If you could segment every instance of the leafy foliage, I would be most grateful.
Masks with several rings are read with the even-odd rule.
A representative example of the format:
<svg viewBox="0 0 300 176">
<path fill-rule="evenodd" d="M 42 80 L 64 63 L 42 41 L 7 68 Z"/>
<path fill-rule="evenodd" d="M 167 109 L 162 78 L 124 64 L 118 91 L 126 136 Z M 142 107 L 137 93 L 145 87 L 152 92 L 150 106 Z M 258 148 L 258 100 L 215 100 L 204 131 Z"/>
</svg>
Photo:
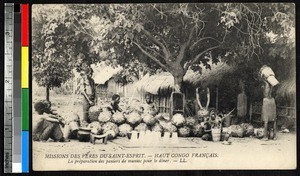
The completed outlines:
<svg viewBox="0 0 300 176">
<path fill-rule="evenodd" d="M 180 87 L 184 75 L 188 69 L 201 72 L 201 62 L 206 68 L 210 68 L 209 59 L 216 63 L 222 60 L 230 64 L 234 64 L 240 67 L 249 67 L 257 68 L 269 61 L 270 57 L 289 58 L 294 58 L 295 44 L 295 8 L 293 4 L 283 3 L 264 4 L 260 3 L 203 3 L 181 4 L 177 3 L 161 4 L 121 4 L 57 5 L 51 8 L 47 5 L 36 5 L 37 9 L 32 10 L 38 12 L 33 17 L 33 46 L 34 58 L 33 65 L 36 70 L 34 76 L 40 79 L 39 84 L 44 86 L 49 83 L 53 86 L 58 86 L 70 77 L 70 70 L 78 53 L 82 53 L 86 56 L 84 62 L 88 64 L 103 61 L 108 65 L 116 66 L 121 65 L 124 69 L 120 76 L 126 76 L 133 74 L 137 77 L 149 72 L 169 71 L 174 77 L 175 81 Z M 55 79 L 49 77 L 53 70 L 52 66 L 57 70 Z M 67 66 L 62 69 L 61 65 Z"/>
</svg>

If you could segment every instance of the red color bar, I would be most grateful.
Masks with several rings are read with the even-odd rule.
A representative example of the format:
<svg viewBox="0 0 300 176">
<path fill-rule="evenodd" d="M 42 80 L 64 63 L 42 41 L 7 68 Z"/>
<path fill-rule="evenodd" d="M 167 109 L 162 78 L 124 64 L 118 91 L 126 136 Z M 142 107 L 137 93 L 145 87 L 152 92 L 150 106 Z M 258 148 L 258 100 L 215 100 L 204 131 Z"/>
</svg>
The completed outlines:
<svg viewBox="0 0 300 176">
<path fill-rule="evenodd" d="M 21 4 L 21 30 L 22 32 L 21 37 L 22 41 L 21 42 L 22 46 L 28 46 L 29 44 L 29 31 L 28 33 L 29 27 L 28 29 L 29 25 L 29 4 Z"/>
</svg>

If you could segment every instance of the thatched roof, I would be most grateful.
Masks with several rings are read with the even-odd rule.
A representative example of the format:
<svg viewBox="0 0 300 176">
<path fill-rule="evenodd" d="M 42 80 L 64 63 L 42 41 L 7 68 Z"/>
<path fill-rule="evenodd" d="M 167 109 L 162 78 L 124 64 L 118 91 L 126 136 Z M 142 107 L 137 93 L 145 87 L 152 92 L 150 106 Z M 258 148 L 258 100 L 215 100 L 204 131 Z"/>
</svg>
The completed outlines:
<svg viewBox="0 0 300 176">
<path fill-rule="evenodd" d="M 278 85 L 277 92 L 276 92 L 278 96 L 285 97 L 296 97 L 296 82 L 295 78 L 292 77 L 286 80 L 284 80 Z"/>
<path fill-rule="evenodd" d="M 210 63 L 211 67 L 211 69 L 203 69 L 201 74 L 199 73 L 196 74 L 190 70 L 190 71 L 187 72 L 184 78 L 184 80 L 185 80 L 195 85 L 201 83 L 201 85 L 205 86 L 210 85 L 214 85 L 219 84 L 219 83 L 221 80 L 223 75 L 228 72 L 233 71 L 233 67 L 223 62 L 219 62 L 218 64 L 214 64 Z"/>
<path fill-rule="evenodd" d="M 100 65 L 91 65 L 91 66 L 94 71 L 94 79 L 95 83 L 100 85 L 103 84 L 119 72 L 123 69 L 123 68 L 119 66 L 119 67 L 114 68 L 110 66 L 103 66 L 99 64 Z"/>
<path fill-rule="evenodd" d="M 221 79 L 221 76 L 226 73 L 234 69 L 221 61 L 219 64 L 211 64 L 211 69 L 207 69 L 203 68 L 202 73 L 202 75 L 198 72 L 191 71 L 193 70 L 188 70 L 183 79 L 184 82 L 189 82 L 193 84 L 198 84 L 200 81 L 202 85 L 207 85 L 214 84 L 218 83 Z M 141 80 L 136 83 L 136 87 L 138 91 L 143 91 L 148 92 L 152 94 L 159 94 L 160 89 L 161 90 L 168 89 L 175 89 L 175 87 L 174 78 L 172 74 L 168 72 L 163 72 L 158 74 L 150 76 L 148 74 L 144 76 Z"/>
<path fill-rule="evenodd" d="M 163 72 L 158 74 L 150 76 L 149 75 L 149 74 L 146 75 L 140 80 L 136 83 L 136 87 L 138 91 L 143 91 L 148 92 L 152 94 L 158 94 L 158 92 L 161 88 L 162 89 L 174 88 L 174 79 L 172 75 L 168 72 Z"/>
</svg>

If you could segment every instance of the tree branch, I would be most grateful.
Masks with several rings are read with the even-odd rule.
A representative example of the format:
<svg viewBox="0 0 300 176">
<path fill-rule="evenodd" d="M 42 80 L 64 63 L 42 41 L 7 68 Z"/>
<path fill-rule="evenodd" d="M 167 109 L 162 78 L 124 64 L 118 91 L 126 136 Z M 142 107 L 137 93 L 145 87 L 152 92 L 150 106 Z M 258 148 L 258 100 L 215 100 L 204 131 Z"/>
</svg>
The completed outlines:
<svg viewBox="0 0 300 176">
<path fill-rule="evenodd" d="M 191 50 L 200 42 L 204 40 L 210 39 L 219 43 L 222 43 L 222 41 L 220 41 L 212 37 L 203 37 L 205 38 L 201 38 L 192 44 L 190 48 Z"/>
<path fill-rule="evenodd" d="M 170 53 L 164 44 L 162 43 L 151 34 L 150 33 L 150 32 L 144 29 L 141 31 L 148 37 L 156 44 L 162 48 L 160 49 L 162 49 L 165 56 L 164 60 L 165 58 L 166 62 L 170 56 Z"/>
<path fill-rule="evenodd" d="M 204 54 L 209 51 L 220 47 L 220 45 L 216 45 L 218 46 L 211 47 L 205 50 L 197 55 L 196 56 L 192 61 L 190 64 L 191 65 L 198 61 L 199 58 Z"/>
<path fill-rule="evenodd" d="M 163 56 L 159 53 L 153 49 L 149 48 L 151 47 L 146 47 L 145 45 L 139 44 L 140 46 L 146 48 L 146 49 L 151 51 L 155 54 L 164 59 L 164 56 Z"/>
<path fill-rule="evenodd" d="M 142 48 L 139 44 L 133 41 L 134 44 L 147 56 L 154 61 L 160 66 L 164 69 L 168 71 L 169 71 L 168 67 L 166 67 L 166 65 L 162 63 L 156 58 L 148 52 Z"/>
<path fill-rule="evenodd" d="M 186 49 L 190 44 L 193 34 L 195 30 L 195 27 L 193 27 L 190 32 L 188 39 L 183 45 L 181 45 L 180 49 L 179 54 L 176 61 L 179 65 L 180 64 L 184 57 L 184 56 Z"/>
</svg>

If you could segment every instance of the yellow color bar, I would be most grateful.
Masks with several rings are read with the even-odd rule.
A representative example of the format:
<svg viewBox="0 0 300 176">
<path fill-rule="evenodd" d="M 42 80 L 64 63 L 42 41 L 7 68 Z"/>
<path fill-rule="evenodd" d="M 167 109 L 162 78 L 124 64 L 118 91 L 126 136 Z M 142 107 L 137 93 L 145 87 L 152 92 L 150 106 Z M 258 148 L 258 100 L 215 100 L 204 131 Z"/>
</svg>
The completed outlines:
<svg viewBox="0 0 300 176">
<path fill-rule="evenodd" d="M 22 58 L 21 63 L 22 74 L 21 75 L 22 88 L 26 88 L 30 87 L 28 85 L 28 79 L 29 75 L 28 68 L 29 70 L 28 57 L 29 55 L 28 50 L 28 46 L 22 46 L 21 57 Z"/>
</svg>

